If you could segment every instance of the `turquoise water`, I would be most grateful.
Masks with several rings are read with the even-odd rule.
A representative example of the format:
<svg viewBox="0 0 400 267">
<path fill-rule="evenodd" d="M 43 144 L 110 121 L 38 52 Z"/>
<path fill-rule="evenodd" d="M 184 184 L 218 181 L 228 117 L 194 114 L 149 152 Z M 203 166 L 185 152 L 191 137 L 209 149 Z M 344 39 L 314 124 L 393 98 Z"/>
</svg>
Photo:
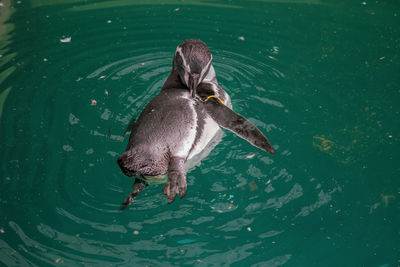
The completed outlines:
<svg viewBox="0 0 400 267">
<path fill-rule="evenodd" d="M 50 1 L 2 1 L 0 8 L 0 264 L 6 266 L 167 266 L 195 265 L 204 266 L 400 266 L 400 249 L 399 115 L 400 109 L 400 4 L 396 1 L 189 1 Z M 151 98 L 156 95 L 169 74 L 176 45 L 188 38 L 198 38 L 207 43 L 213 54 L 214 64 L 220 83 L 231 96 L 234 110 L 250 119 L 267 135 L 276 150 L 276 155 L 266 154 L 229 132 L 202 163 L 188 173 L 188 191 L 186 197 L 169 205 L 161 192 L 162 185 L 150 185 L 127 210 L 119 212 L 119 205 L 131 190 L 133 181 L 122 174 L 115 160 L 124 150 L 128 139 L 121 137 L 131 118 L 138 115 Z"/>
</svg>

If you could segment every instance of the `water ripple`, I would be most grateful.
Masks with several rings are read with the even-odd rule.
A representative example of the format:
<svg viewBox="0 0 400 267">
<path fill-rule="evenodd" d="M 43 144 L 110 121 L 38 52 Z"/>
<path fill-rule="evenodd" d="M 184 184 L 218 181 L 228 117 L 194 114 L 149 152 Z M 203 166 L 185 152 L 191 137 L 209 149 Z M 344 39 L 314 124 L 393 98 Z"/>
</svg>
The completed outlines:
<svg viewBox="0 0 400 267">
<path fill-rule="evenodd" d="M 129 3 L 125 1 L 84 3 L 61 1 L 62 5 L 33 1 L 30 8 L 17 9 L 18 16 L 7 18 L 19 27 L 0 21 L 0 26 L 6 26 L 0 45 L 0 79 L 1 173 L 0 202 L 2 210 L 0 249 L 5 256 L 0 259 L 5 265 L 29 265 L 36 266 L 62 264 L 66 266 L 84 265 L 93 266 L 117 265 L 124 266 L 173 266 L 180 265 L 225 266 L 233 264 L 259 266 L 279 266 L 290 261 L 295 250 L 284 246 L 278 250 L 269 250 L 272 242 L 285 240 L 294 224 L 327 206 L 341 190 L 340 186 L 324 181 L 323 174 L 311 175 L 305 171 L 303 160 L 293 160 L 307 150 L 302 147 L 295 151 L 300 144 L 299 123 L 287 114 L 297 105 L 290 101 L 293 87 L 287 86 L 289 67 L 281 54 L 287 44 L 275 44 L 291 38 L 275 31 L 268 12 L 252 9 L 263 23 L 250 23 L 240 15 L 250 10 L 243 6 L 218 1 L 172 2 L 157 6 Z M 277 152 L 274 156 L 267 155 L 229 132 L 222 134 L 218 144 L 202 162 L 190 167 L 187 178 L 189 186 L 187 196 L 168 206 L 159 185 L 149 186 L 126 211 L 119 212 L 119 205 L 132 189 L 133 180 L 124 176 L 116 163 L 117 156 L 125 149 L 127 138 L 122 136 L 129 123 L 159 91 L 171 71 L 174 49 L 179 42 L 190 37 L 202 38 L 210 46 L 218 79 L 222 87 L 231 95 L 234 110 L 248 118 L 270 138 Z M 253 25 L 247 35 L 241 34 L 243 25 Z M 204 14 L 213 19 L 204 20 Z M 226 25 L 236 29 L 229 30 Z"/>
</svg>

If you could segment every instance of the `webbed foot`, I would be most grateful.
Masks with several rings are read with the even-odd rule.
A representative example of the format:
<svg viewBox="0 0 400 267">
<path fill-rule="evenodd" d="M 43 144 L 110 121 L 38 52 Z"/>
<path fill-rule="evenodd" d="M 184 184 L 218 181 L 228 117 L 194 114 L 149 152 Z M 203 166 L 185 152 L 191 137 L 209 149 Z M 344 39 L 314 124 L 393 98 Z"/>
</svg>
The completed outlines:
<svg viewBox="0 0 400 267">
<path fill-rule="evenodd" d="M 172 203 L 175 199 L 177 193 L 183 198 L 186 194 L 187 188 L 186 174 L 185 171 L 184 162 L 184 158 L 172 157 L 169 163 L 168 175 L 168 179 L 163 188 L 163 194 L 168 197 L 168 203 Z"/>
<path fill-rule="evenodd" d="M 133 186 L 133 190 L 129 195 L 124 201 L 119 209 L 120 210 L 124 210 L 127 206 L 133 202 L 134 202 L 134 198 L 142 192 L 148 185 L 145 181 L 139 178 L 136 178 Z"/>
</svg>

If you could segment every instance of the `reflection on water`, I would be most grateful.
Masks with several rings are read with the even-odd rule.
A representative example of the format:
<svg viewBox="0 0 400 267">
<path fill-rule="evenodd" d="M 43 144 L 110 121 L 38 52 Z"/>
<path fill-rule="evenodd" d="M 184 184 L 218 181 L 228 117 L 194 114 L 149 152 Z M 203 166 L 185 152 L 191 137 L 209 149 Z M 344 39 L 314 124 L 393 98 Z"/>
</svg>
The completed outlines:
<svg viewBox="0 0 400 267">
<path fill-rule="evenodd" d="M 397 73 L 399 44 L 398 7 L 386 2 L 332 3 L 321 1 L 153 1 L 142 3 L 130 1 L 4 1 L 0 2 L 0 235 L 0 262 L 7 266 L 83 265 L 156 266 L 198 265 L 205 266 L 305 266 L 397 266 L 399 208 L 398 157 L 398 111 L 399 95 L 395 85 L 400 83 Z M 128 138 L 122 136 L 128 124 L 158 92 L 171 71 L 173 54 L 176 46 L 185 38 L 201 38 L 210 46 L 219 82 L 231 95 L 234 110 L 248 118 L 268 136 L 277 152 L 273 157 L 260 151 L 225 130 L 206 158 L 188 167 L 188 195 L 169 206 L 161 192 L 162 185 L 150 185 L 125 212 L 118 211 L 120 203 L 131 190 L 132 180 L 124 176 L 116 164 L 117 157 L 124 149 Z"/>
</svg>

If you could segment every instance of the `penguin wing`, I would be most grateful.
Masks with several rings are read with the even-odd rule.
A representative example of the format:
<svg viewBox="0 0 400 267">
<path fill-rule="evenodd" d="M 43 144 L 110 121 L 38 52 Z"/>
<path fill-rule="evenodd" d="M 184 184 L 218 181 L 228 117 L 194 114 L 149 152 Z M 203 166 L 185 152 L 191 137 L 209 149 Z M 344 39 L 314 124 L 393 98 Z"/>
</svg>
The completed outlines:
<svg viewBox="0 0 400 267">
<path fill-rule="evenodd" d="M 242 116 L 236 113 L 232 110 L 223 104 L 219 102 L 214 99 L 209 100 L 204 102 L 204 106 L 206 111 L 217 124 L 222 127 L 231 131 L 249 142 L 253 145 L 271 154 L 275 152 L 269 141 L 259 129 L 252 123 L 248 120 Z"/>
</svg>

